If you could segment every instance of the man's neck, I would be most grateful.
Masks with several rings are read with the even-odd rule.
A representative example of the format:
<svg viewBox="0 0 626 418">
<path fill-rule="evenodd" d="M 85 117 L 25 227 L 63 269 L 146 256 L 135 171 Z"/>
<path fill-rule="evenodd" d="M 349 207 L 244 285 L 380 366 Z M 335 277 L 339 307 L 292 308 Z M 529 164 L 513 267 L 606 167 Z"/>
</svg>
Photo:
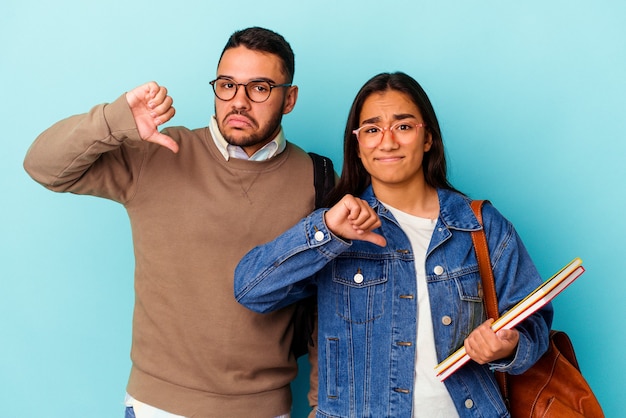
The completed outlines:
<svg viewBox="0 0 626 418">
<path fill-rule="evenodd" d="M 247 149 L 239 146 L 228 143 L 221 133 L 215 117 L 213 115 L 209 128 L 214 141 L 218 149 L 227 162 L 231 158 L 258 161 L 263 161 L 281 153 L 286 148 L 286 140 L 281 127 L 279 127 L 272 140 L 269 141 L 250 154 Z"/>
</svg>

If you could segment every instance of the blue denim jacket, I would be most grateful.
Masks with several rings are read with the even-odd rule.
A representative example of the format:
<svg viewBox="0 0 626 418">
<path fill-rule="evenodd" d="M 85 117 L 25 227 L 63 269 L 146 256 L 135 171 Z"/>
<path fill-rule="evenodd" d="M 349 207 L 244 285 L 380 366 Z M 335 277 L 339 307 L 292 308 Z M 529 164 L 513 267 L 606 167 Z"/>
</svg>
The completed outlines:
<svg viewBox="0 0 626 418">
<path fill-rule="evenodd" d="M 387 239 L 387 247 L 381 247 L 362 241 L 345 242 L 328 231 L 323 219 L 324 209 L 317 210 L 272 242 L 254 249 L 242 259 L 235 272 L 235 296 L 240 303 L 257 312 L 271 312 L 317 292 L 319 316 L 318 346 L 319 364 L 319 401 L 317 417 L 412 417 L 417 308 L 417 290 L 414 258 L 408 238 L 392 215 L 375 197 L 371 187 L 362 196 L 378 213 L 383 225 L 376 231 Z M 469 333 L 486 319 L 482 301 L 482 286 L 470 232 L 481 228 L 470 207 L 470 200 L 455 192 L 439 189 L 440 213 L 427 253 L 426 272 L 438 362 L 443 360 L 462 345 Z M 498 370 L 518 374 L 528 369 L 546 351 L 553 307 L 548 306 L 518 325 L 520 336 L 515 356 L 489 365 L 479 365 L 471 360 L 444 382 L 461 417 L 509 417 L 491 370 Z M 540 284 L 542 280 L 514 228 L 491 204 L 483 206 L 483 220 L 493 267 L 500 312 L 506 311 Z"/>
</svg>

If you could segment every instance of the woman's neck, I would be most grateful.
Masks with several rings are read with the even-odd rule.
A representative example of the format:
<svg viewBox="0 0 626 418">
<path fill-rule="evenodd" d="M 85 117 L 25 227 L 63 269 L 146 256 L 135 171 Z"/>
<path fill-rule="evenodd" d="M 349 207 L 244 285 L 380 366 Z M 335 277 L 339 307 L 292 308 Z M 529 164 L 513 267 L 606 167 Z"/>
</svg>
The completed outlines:
<svg viewBox="0 0 626 418">
<path fill-rule="evenodd" d="M 406 185 L 394 187 L 394 185 L 381 185 L 372 183 L 374 193 L 379 200 L 397 209 L 415 216 L 431 219 L 437 218 L 439 214 L 439 203 L 437 190 L 424 182 L 421 184 L 414 185 L 407 187 Z"/>
</svg>

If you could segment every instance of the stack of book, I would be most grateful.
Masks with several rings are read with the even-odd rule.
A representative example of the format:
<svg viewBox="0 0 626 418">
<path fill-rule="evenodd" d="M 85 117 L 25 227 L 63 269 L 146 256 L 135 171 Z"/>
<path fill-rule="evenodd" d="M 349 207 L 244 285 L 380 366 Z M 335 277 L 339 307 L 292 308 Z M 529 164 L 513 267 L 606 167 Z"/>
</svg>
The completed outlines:
<svg viewBox="0 0 626 418">
<path fill-rule="evenodd" d="M 510 329 L 514 327 L 530 315 L 534 313 L 549 302 L 560 293 L 574 281 L 583 274 L 585 270 L 582 266 L 582 260 L 579 258 L 575 258 L 558 272 L 539 286 L 525 298 L 505 313 L 492 323 L 491 327 L 496 332 L 501 329 Z M 471 359 L 467 354 L 463 346 L 451 355 L 436 366 L 435 371 L 438 378 L 443 381 Z"/>
</svg>

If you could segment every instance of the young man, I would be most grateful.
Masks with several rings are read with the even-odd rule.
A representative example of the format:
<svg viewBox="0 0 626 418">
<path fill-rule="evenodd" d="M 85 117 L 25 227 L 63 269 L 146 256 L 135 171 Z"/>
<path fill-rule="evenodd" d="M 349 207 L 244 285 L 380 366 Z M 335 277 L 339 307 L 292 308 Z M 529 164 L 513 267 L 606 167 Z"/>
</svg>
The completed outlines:
<svg viewBox="0 0 626 418">
<path fill-rule="evenodd" d="M 53 191 L 95 195 L 124 204 L 131 222 L 136 261 L 131 373 L 127 389 L 127 417 L 280 417 L 289 415 L 291 400 L 290 383 L 297 374 L 296 359 L 290 353 L 293 306 L 269 315 L 258 315 L 237 304 L 233 295 L 233 271 L 240 258 L 254 246 L 271 240 L 314 209 L 313 165 L 308 154 L 285 139 L 281 126 L 282 115 L 292 112 L 299 90 L 293 84 L 294 56 L 290 46 L 280 34 L 257 27 L 235 32 L 224 47 L 212 85 L 215 93 L 215 113 L 208 127 L 191 130 L 183 127 L 157 128 L 174 116 L 173 102 L 166 89 L 153 81 L 138 87 L 109 104 L 98 105 L 86 113 L 60 121 L 41 134 L 29 150 L 23 166 L 35 180 Z"/>
</svg>

